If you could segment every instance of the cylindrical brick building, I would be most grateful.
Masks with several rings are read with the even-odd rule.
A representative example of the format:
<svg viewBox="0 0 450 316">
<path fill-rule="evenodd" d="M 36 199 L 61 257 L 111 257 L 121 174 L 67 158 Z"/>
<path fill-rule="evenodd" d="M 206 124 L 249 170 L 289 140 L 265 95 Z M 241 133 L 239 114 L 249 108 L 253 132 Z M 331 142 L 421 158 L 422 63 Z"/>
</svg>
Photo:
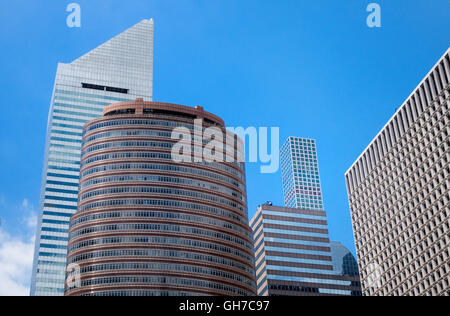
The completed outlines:
<svg viewBox="0 0 450 316">
<path fill-rule="evenodd" d="M 239 162 L 176 162 L 172 159 L 171 150 L 176 140 L 171 137 L 174 128 L 182 127 L 194 133 L 196 123 L 201 120 L 203 129 L 214 126 L 225 133 L 224 122 L 216 116 L 206 112 L 200 107 L 194 108 L 166 103 L 148 102 L 138 99 L 134 102 L 125 102 L 113 104 L 104 109 L 104 116 L 84 125 L 80 178 L 78 210 L 70 222 L 67 264 L 80 267 L 81 283 L 66 285 L 66 295 L 120 296 L 243 295 L 255 295 L 255 285 L 251 235 L 248 224 L 244 164 Z"/>
</svg>

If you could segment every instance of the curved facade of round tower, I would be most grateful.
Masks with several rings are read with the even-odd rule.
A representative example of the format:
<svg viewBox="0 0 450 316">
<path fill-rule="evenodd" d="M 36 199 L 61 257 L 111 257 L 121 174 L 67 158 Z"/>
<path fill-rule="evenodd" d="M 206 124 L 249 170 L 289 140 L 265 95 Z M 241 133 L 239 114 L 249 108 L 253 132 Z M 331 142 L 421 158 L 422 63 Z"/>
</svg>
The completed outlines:
<svg viewBox="0 0 450 316">
<path fill-rule="evenodd" d="M 105 107 L 103 116 L 84 125 L 80 178 L 78 209 L 70 223 L 67 265 L 78 273 L 79 280 L 66 285 L 65 296 L 114 296 L 255 295 L 253 247 L 248 222 L 244 163 L 238 161 L 240 140 L 225 129 L 224 122 L 218 117 L 205 111 L 200 107 L 193 108 L 179 105 L 139 100 L 117 103 Z M 201 140 L 196 144 L 197 137 L 212 128 L 225 134 L 222 143 L 229 139 L 236 140 L 231 144 L 224 144 L 233 159 L 222 161 L 208 159 L 216 153 L 216 149 L 205 151 L 207 141 Z M 184 144 L 182 153 L 193 156 L 193 161 L 177 161 L 172 152 L 175 144 Z M 174 133 L 178 129 L 193 137 L 180 141 L 180 134 Z M 213 139 L 220 143 L 216 135 Z M 195 157 L 203 158 L 196 162 Z"/>
</svg>

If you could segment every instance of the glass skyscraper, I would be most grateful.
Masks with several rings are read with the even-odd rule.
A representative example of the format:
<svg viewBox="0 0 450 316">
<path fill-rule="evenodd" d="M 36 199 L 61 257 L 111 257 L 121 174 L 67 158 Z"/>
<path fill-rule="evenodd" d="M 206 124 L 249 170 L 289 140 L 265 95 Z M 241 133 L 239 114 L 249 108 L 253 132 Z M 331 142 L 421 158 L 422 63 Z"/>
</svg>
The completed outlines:
<svg viewBox="0 0 450 316">
<path fill-rule="evenodd" d="M 144 20 L 71 63 L 58 65 L 49 112 L 39 212 L 39 216 L 31 285 L 31 295 L 43 295 L 56 296 L 64 294 L 65 272 L 68 238 L 69 220 L 77 208 L 82 136 L 82 128 L 85 123 L 95 118 L 100 117 L 105 106 L 118 101 L 128 101 L 140 98 L 152 101 L 153 63 L 153 20 Z"/>
<path fill-rule="evenodd" d="M 332 241 L 330 244 L 331 253 L 333 268 L 334 271 L 337 275 L 346 277 L 347 279 L 351 280 L 350 286 L 352 290 L 350 295 L 355 296 L 362 296 L 362 292 L 358 265 L 357 261 L 354 255 L 340 242 Z"/>
<path fill-rule="evenodd" d="M 332 241 L 330 244 L 332 255 L 333 267 L 335 271 L 341 275 L 349 275 L 358 276 L 359 272 L 358 265 L 356 260 L 352 253 L 342 244 L 339 242 Z"/>
<path fill-rule="evenodd" d="M 316 143 L 314 139 L 309 139 L 297 137 L 289 137 L 281 148 L 281 165 L 283 188 L 285 206 L 292 208 L 306 208 L 312 210 L 323 210 L 323 203 L 321 189 L 317 156 Z"/>
<path fill-rule="evenodd" d="M 371 296 L 450 296 L 450 145 L 449 141 L 450 127 L 450 47 L 404 102 L 345 174 L 351 215 L 364 295 Z"/>
</svg>

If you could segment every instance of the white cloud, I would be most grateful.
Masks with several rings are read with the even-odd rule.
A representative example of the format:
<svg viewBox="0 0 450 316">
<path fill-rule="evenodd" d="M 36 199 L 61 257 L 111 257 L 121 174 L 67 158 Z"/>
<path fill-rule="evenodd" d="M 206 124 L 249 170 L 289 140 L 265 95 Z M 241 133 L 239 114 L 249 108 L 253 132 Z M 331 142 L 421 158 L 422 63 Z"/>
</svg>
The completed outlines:
<svg viewBox="0 0 450 316">
<path fill-rule="evenodd" d="M 36 212 L 34 210 L 33 206 L 29 204 L 28 200 L 24 199 L 20 207 L 18 208 L 22 216 L 21 220 L 22 224 L 21 236 L 13 236 L 2 227 L 4 226 L 0 226 L 0 296 L 25 296 L 29 295 L 29 289 L 31 277 L 32 265 L 34 249 L 34 236 L 37 220 Z M 0 201 L 5 206 L 6 202 L 3 197 Z"/>
<path fill-rule="evenodd" d="M 24 296 L 29 295 L 29 287 L 31 275 L 34 247 L 34 238 L 25 241 L 20 238 L 16 238 L 1 230 L 0 231 L 0 296 Z"/>
<path fill-rule="evenodd" d="M 27 226 L 28 230 L 32 231 L 36 228 L 37 222 L 37 214 L 35 211 L 33 206 L 29 204 L 28 199 L 24 199 L 22 203 L 22 207 L 21 208 L 25 215 L 22 219 L 22 222 Z"/>
</svg>

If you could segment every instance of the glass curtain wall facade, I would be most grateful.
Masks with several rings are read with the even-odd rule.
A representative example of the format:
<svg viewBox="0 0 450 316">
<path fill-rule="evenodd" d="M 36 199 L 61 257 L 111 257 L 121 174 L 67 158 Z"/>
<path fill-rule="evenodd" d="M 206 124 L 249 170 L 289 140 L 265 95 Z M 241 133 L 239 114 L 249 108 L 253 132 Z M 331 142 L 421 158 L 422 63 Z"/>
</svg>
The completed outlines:
<svg viewBox="0 0 450 316">
<path fill-rule="evenodd" d="M 102 115 L 102 111 L 105 106 L 118 101 L 127 101 L 142 97 L 148 100 L 152 100 L 153 46 L 153 20 L 144 20 L 69 64 L 58 63 L 57 70 L 49 112 L 37 232 L 30 294 L 42 296 L 59 296 L 64 294 L 64 286 L 69 224 L 69 219 L 77 209 L 82 131 L 83 124 Z"/>
<path fill-rule="evenodd" d="M 337 275 L 344 276 L 351 281 L 352 292 L 351 293 L 352 296 L 362 296 L 362 291 L 359 274 L 359 270 L 357 261 L 354 256 L 344 245 L 339 242 L 332 241 L 330 244 L 333 268 Z"/>
<path fill-rule="evenodd" d="M 76 264 L 80 266 L 81 286 L 75 285 L 66 289 L 66 296 L 178 296 L 194 295 L 243 296 L 255 295 L 254 266 L 252 236 L 248 225 L 244 162 L 207 162 L 208 154 L 203 153 L 204 162 L 177 162 L 172 159 L 172 148 L 179 140 L 172 138 L 173 128 L 183 128 L 192 134 L 202 132 L 194 120 L 201 120 L 203 129 L 214 127 L 222 133 L 226 133 L 223 121 L 199 107 L 193 108 L 179 105 L 155 102 L 147 102 L 139 99 L 134 102 L 117 103 L 105 108 L 105 116 L 85 124 L 83 140 L 78 212 L 70 219 L 68 265 Z M 236 158 L 237 147 L 230 147 L 229 151 Z M 193 155 L 204 147 L 194 145 Z M 234 139 L 235 135 L 228 132 L 228 136 Z"/>
</svg>

